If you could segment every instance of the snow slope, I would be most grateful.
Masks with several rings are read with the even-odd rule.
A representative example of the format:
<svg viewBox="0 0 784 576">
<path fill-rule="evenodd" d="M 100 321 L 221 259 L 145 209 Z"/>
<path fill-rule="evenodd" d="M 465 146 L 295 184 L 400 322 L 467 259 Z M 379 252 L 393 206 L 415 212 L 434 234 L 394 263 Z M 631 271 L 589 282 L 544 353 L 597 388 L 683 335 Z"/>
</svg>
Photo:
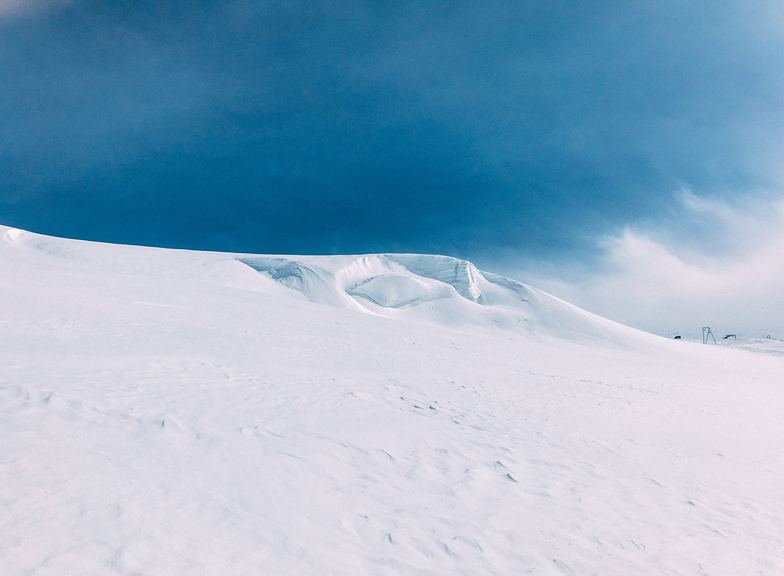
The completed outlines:
<svg viewBox="0 0 784 576">
<path fill-rule="evenodd" d="M 333 257 L 241 256 L 238 260 L 260 273 L 299 293 L 314 302 L 391 318 L 458 326 L 504 328 L 515 331 L 588 341 L 651 342 L 649 335 L 596 316 L 534 288 L 504 277 L 479 271 L 472 263 L 447 256 L 406 254 L 376 254 L 370 255 Z"/>
<path fill-rule="evenodd" d="M 784 574 L 784 391 L 784 357 L 660 339 L 599 318 L 521 283 L 480 271 L 467 262 L 441 256 L 391 255 L 324 257 L 259 256 L 167 250 L 63 240 L 0 227 L 0 573 L 9 575 L 470 574 Z"/>
</svg>

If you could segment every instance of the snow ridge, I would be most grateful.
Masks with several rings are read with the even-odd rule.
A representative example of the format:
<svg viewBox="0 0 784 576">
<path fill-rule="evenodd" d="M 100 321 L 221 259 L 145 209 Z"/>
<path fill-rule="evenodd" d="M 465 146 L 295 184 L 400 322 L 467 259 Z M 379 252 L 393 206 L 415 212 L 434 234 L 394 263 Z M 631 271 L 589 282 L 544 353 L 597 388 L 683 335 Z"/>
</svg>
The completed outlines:
<svg viewBox="0 0 784 576">
<path fill-rule="evenodd" d="M 53 265 L 52 258 L 101 270 L 110 275 L 121 269 L 130 274 L 136 262 L 143 262 L 150 258 L 160 262 L 161 269 L 176 274 L 185 267 L 195 283 L 206 277 L 220 278 L 225 284 L 261 292 L 283 286 L 293 298 L 302 297 L 314 303 L 397 320 L 494 331 L 498 329 L 581 342 L 650 343 L 655 337 L 597 316 L 516 280 L 480 270 L 467 260 L 441 255 L 391 253 L 335 256 L 256 255 L 167 250 L 129 246 L 121 246 L 64 239 L 3 227 L 0 232 L 6 257 L 40 262 L 43 267 Z"/>
<path fill-rule="evenodd" d="M 651 336 L 596 316 L 529 286 L 506 277 L 481 271 L 472 262 L 448 256 L 419 254 L 374 254 L 356 256 L 290 257 L 242 256 L 239 261 L 278 283 L 305 296 L 309 301 L 387 317 L 452 325 L 480 325 L 576 340 L 609 340 L 619 342 Z"/>
<path fill-rule="evenodd" d="M 415 254 L 380 254 L 359 256 L 346 262 L 340 257 L 335 257 L 342 265 L 323 268 L 315 263 L 315 257 L 301 259 L 255 256 L 237 258 L 243 263 L 277 281 L 287 287 L 302 293 L 315 302 L 332 303 L 346 303 L 341 293 L 369 300 L 380 306 L 388 308 L 399 308 L 439 299 L 457 296 L 474 303 L 485 304 L 489 302 L 487 292 L 490 281 L 470 262 L 448 256 Z M 493 276 L 492 282 L 505 288 L 515 286 L 514 290 L 519 293 L 525 292 L 523 285 L 502 277 Z"/>
</svg>

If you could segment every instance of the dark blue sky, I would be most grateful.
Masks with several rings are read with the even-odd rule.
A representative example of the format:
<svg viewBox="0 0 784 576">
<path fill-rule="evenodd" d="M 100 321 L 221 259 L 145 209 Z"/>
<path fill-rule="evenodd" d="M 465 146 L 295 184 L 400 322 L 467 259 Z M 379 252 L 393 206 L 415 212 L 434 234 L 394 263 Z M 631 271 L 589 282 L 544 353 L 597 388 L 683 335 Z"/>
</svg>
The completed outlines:
<svg viewBox="0 0 784 576">
<path fill-rule="evenodd" d="M 784 114 L 784 12 L 774 2 L 557 2 L 316 2 L 184 2 L 1 0 L 0 11 L 0 222 L 51 234 L 126 243 L 261 252 L 331 253 L 399 250 L 448 253 L 470 257 L 513 252 L 526 259 L 576 257 L 591 250 L 592 240 L 627 222 L 673 218 L 673 196 L 683 187 L 721 199 L 779 187 Z"/>
</svg>

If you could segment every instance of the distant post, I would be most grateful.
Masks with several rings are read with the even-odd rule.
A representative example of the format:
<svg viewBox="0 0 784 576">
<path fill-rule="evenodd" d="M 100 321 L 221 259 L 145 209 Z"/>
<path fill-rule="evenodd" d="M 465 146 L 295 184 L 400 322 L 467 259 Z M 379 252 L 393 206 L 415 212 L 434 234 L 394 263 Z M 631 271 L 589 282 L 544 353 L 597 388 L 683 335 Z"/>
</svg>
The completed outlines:
<svg viewBox="0 0 784 576">
<path fill-rule="evenodd" d="M 709 339 L 713 339 L 714 344 L 717 344 L 716 340 L 710 327 L 708 326 L 706 326 L 702 327 L 703 344 L 707 344 Z"/>
</svg>

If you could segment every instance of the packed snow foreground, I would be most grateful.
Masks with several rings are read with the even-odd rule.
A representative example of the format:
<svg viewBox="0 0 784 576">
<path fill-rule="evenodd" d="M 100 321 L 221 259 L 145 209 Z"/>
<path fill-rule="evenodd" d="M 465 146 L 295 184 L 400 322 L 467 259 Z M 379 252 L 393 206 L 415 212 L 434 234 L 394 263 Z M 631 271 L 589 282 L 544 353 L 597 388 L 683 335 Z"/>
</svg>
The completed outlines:
<svg viewBox="0 0 784 576">
<path fill-rule="evenodd" d="M 440 256 L 390 255 L 324 257 L 263 256 L 169 250 L 79 242 L 0 227 L 0 574 L 9 575 L 501 574 L 692 575 L 784 574 L 784 357 L 662 339 L 604 320 L 516 281 L 479 271 L 468 262 Z"/>
</svg>

